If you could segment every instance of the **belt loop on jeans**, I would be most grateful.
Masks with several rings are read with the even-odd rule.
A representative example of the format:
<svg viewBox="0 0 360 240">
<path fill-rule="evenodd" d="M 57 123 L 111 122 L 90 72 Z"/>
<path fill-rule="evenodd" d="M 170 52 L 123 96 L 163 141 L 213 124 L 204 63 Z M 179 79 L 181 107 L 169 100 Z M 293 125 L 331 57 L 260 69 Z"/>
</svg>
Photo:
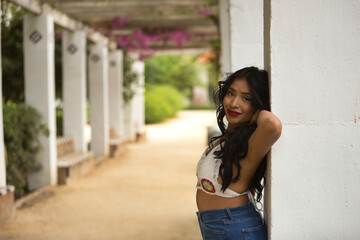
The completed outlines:
<svg viewBox="0 0 360 240">
<path fill-rule="evenodd" d="M 200 212 L 196 212 L 198 219 L 202 222 L 203 221 L 202 216 Z"/>
<path fill-rule="evenodd" d="M 227 208 L 225 209 L 231 221 L 232 219 L 233 221 L 233 217 L 229 208 Z"/>
</svg>

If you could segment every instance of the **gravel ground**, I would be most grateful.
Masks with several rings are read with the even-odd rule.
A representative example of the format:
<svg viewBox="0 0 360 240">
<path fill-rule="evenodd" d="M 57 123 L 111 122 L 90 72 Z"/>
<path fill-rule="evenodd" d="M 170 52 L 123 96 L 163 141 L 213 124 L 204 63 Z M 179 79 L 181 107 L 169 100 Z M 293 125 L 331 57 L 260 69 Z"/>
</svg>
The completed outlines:
<svg viewBox="0 0 360 240">
<path fill-rule="evenodd" d="M 215 123 L 215 111 L 182 111 L 176 118 L 161 124 L 147 125 L 147 140 L 141 143 L 129 144 L 127 152 L 123 156 L 113 159 L 108 159 L 87 176 L 72 185 L 64 186 L 56 186 L 48 188 L 34 201 L 17 210 L 15 218 L 0 229 L 0 239 L 41 240 L 74 240 L 124 239 L 147 240 L 200 240 L 201 236 L 196 217 L 195 190 L 196 178 L 195 174 L 197 162 L 206 145 L 206 127 Z"/>
</svg>

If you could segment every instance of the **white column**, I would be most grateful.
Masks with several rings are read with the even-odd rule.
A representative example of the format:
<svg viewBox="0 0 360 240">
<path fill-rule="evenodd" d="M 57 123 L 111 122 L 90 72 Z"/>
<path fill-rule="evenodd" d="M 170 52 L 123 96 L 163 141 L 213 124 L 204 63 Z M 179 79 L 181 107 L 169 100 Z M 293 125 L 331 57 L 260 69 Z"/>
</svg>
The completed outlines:
<svg viewBox="0 0 360 240">
<path fill-rule="evenodd" d="M 120 50 L 109 53 L 109 123 L 110 127 L 114 129 L 118 137 L 124 137 L 124 112 L 123 89 L 123 52 Z"/>
<path fill-rule="evenodd" d="M 133 104 L 134 102 L 132 98 L 130 101 L 125 104 L 124 112 L 125 112 L 124 118 L 125 132 L 125 139 L 128 141 L 135 141 L 136 137 L 136 131 L 135 127 L 133 123 L 134 123 L 133 116 L 134 118 L 134 104 Z"/>
<path fill-rule="evenodd" d="M 29 189 L 32 190 L 51 184 L 56 184 L 57 180 L 56 147 L 56 131 L 55 108 L 54 70 L 54 25 L 52 17 L 44 14 L 39 16 L 29 15 L 24 16 L 24 27 L 23 31 L 24 53 L 25 97 L 25 102 L 39 111 L 42 117 L 42 122 L 46 125 L 50 132 L 49 137 L 41 136 L 40 140 L 42 148 L 36 158 L 41 163 L 42 168 L 39 172 L 32 174 L 29 178 Z"/>
<path fill-rule="evenodd" d="M 90 47 L 89 64 L 89 83 L 90 105 L 91 140 L 91 149 L 94 153 L 96 157 L 100 157 L 109 154 L 109 120 L 108 87 L 108 49 L 106 45 L 102 44 L 95 44 Z"/>
<path fill-rule="evenodd" d="M 125 106 L 125 131 L 126 139 L 130 141 L 136 141 L 136 134 L 141 134 L 145 132 L 145 123 L 144 125 L 145 120 L 144 85 L 144 62 L 138 60 L 138 56 L 135 54 L 129 56 L 133 59 L 131 70 L 137 74 L 138 78 L 138 84 L 131 86 L 135 92 L 133 97 Z"/>
<path fill-rule="evenodd" d="M 83 31 L 77 31 L 73 33 L 68 31 L 64 30 L 62 40 L 62 52 L 63 74 L 63 123 L 64 135 L 73 137 L 75 145 L 75 150 L 84 152 L 87 151 L 87 146 L 85 138 L 86 114 L 86 33 Z"/>
<path fill-rule="evenodd" d="M 137 134 L 141 134 L 145 133 L 145 97 L 144 82 L 145 75 L 144 77 L 145 66 L 143 61 L 138 60 L 133 63 L 132 67 L 133 71 L 137 73 L 139 79 L 137 80 L 139 81 L 135 91 L 136 92 L 134 97 L 133 104 L 133 109 L 136 110 L 132 112 L 134 121 L 135 131 Z"/>
<path fill-rule="evenodd" d="M 221 68 L 221 78 L 223 78 L 226 74 L 227 73 L 231 72 L 231 65 L 230 58 L 231 60 L 230 42 L 231 38 L 230 31 L 230 25 L 229 4 L 229 0 L 223 0 L 219 1 L 220 28 L 220 32 L 221 36 L 220 35 L 221 43 L 221 54 L 220 58 Z"/>
<path fill-rule="evenodd" d="M 258 67 L 263 68 L 263 42 L 264 44 L 263 37 L 263 0 L 254 0 L 250 1 L 246 0 L 225 0 L 220 2 L 220 14 L 221 34 L 222 54 L 221 58 L 222 64 L 222 73 L 231 71 L 233 72 L 242 68 L 253 65 Z"/>
<path fill-rule="evenodd" d="M 270 66 L 271 74 L 272 110 L 281 120 L 283 124 L 282 136 L 272 149 L 272 159 L 269 168 L 268 188 L 271 196 L 269 225 L 270 239 L 305 239 L 309 240 L 326 239 L 359 239 L 360 231 L 358 224 L 360 220 L 360 80 L 360 41 L 360 1 L 353 1 L 271 0 L 271 8 L 266 15 L 271 27 L 268 31 L 271 50 L 267 49 L 270 58 L 265 65 Z"/>
<path fill-rule="evenodd" d="M 1 99 L 0 104 L 0 189 L 5 188 L 6 188 L 6 168 L 5 164 L 4 147 L 3 128 L 3 117 L 2 98 L 2 71 L 1 52 L 1 40 L 0 42 L 0 101 Z M 1 18 L 0 20 L 0 40 L 1 38 Z M 0 3 L 0 10 L 1 8 L 1 1 Z"/>
</svg>

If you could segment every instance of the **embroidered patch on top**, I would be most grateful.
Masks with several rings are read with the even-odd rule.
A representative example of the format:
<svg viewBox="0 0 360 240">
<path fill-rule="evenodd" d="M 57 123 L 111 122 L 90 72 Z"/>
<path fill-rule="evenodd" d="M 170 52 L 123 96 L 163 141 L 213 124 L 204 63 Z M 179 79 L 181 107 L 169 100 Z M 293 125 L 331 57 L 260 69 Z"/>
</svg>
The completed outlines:
<svg viewBox="0 0 360 240">
<path fill-rule="evenodd" d="M 211 193 L 215 193 L 215 188 L 213 184 L 210 180 L 206 179 L 202 179 L 201 182 L 202 186 L 204 190 Z"/>
</svg>

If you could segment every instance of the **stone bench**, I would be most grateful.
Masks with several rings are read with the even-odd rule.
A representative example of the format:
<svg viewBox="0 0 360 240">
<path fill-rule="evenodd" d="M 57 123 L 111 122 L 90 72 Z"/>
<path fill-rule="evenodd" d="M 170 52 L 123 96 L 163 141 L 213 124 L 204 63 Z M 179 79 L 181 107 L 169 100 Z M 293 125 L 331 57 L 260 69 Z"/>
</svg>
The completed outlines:
<svg viewBox="0 0 360 240">
<path fill-rule="evenodd" d="M 87 174 L 93 169 L 95 165 L 94 158 L 94 154 L 91 152 L 76 152 L 74 148 L 74 142 L 72 138 L 68 137 L 62 137 L 57 139 L 57 146 L 58 154 L 57 152 L 58 160 L 57 158 L 58 178 L 58 184 L 69 184 L 81 178 Z"/>
<path fill-rule="evenodd" d="M 109 157 L 117 157 L 125 153 L 127 148 L 126 149 L 126 144 L 127 144 L 125 140 L 121 138 L 118 138 L 114 137 L 109 140 L 109 144 L 110 148 Z"/>
<path fill-rule="evenodd" d="M 110 127 L 109 132 L 109 138 L 110 136 L 109 145 L 109 157 L 113 158 L 121 155 L 126 151 L 126 147 L 127 141 L 126 142 L 124 138 L 118 137 L 114 128 Z"/>
</svg>

